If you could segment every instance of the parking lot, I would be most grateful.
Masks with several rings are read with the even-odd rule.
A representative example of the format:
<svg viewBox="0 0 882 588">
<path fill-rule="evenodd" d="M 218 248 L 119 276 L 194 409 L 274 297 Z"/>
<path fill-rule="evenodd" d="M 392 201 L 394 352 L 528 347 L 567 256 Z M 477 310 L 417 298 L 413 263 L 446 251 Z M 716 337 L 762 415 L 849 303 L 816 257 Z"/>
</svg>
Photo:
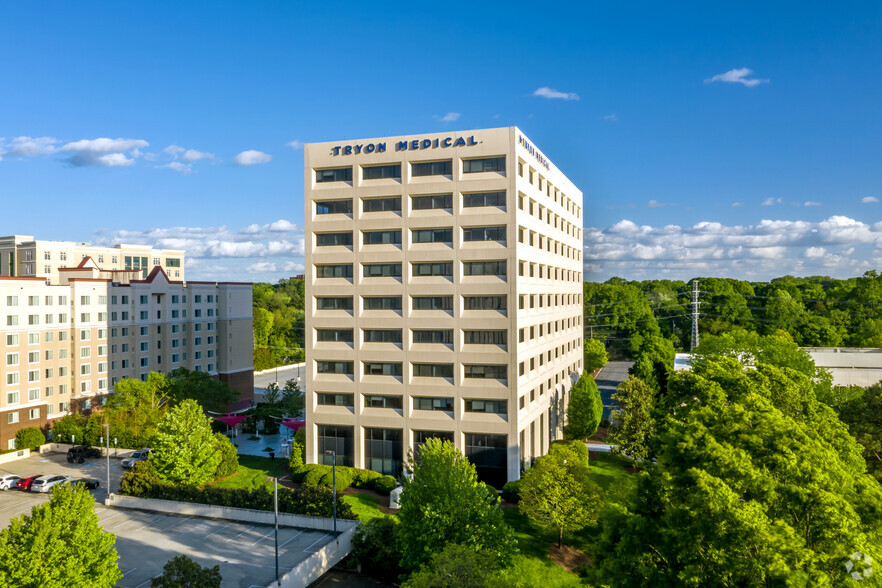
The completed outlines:
<svg viewBox="0 0 882 588">
<path fill-rule="evenodd" d="M 274 527 L 268 525 L 103 507 L 105 471 L 103 459 L 88 460 L 85 465 L 67 464 L 62 454 L 35 456 L 1 465 L 0 472 L 24 475 L 35 473 L 86 476 L 101 479 L 102 488 L 92 491 L 96 499 L 96 512 L 104 530 L 115 534 L 120 568 L 125 575 L 119 586 L 134 588 L 149 586 L 151 579 L 160 574 L 166 561 L 179 554 L 184 554 L 205 566 L 219 565 L 224 580 L 222 586 L 238 587 L 265 586 L 275 579 L 274 558 Z M 279 527 L 279 570 L 280 576 L 332 540 L 332 535 L 321 531 L 284 527 Z M 11 519 L 30 510 L 35 505 L 48 500 L 48 495 L 11 490 L 0 493 L 0 527 L 5 528 Z M 117 485 L 122 471 L 118 461 L 111 460 L 111 486 Z"/>
</svg>

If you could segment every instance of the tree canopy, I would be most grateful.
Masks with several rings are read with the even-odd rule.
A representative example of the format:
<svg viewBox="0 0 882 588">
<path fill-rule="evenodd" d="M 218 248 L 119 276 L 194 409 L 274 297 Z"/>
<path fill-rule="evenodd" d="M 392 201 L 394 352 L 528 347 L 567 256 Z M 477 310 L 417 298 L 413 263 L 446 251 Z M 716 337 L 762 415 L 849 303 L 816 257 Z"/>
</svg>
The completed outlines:
<svg viewBox="0 0 882 588">
<path fill-rule="evenodd" d="M 304 355 L 304 281 L 296 279 L 282 279 L 277 284 L 257 283 L 253 285 L 254 359 L 255 370 L 262 370 L 285 364 L 303 361 Z"/>
<path fill-rule="evenodd" d="M 596 432 L 602 417 L 603 406 L 599 391 L 595 382 L 591 376 L 583 372 L 580 378 L 572 387 L 567 408 L 567 424 L 565 430 L 566 435 L 571 439 L 586 439 L 592 436 Z"/>
<path fill-rule="evenodd" d="M 223 456 L 222 450 L 211 429 L 210 419 L 204 415 L 202 409 L 194 400 L 188 399 L 169 410 L 158 426 L 155 436 L 154 450 L 149 459 L 150 463 L 154 466 L 157 477 L 164 481 L 177 485 L 202 486 L 213 479 Z"/>
<path fill-rule="evenodd" d="M 222 580 L 218 565 L 211 567 L 203 567 L 199 563 L 184 555 L 178 555 L 167 562 L 163 567 L 163 573 L 151 580 L 151 588 L 220 588 Z"/>
<path fill-rule="evenodd" d="M 633 376 L 620 383 L 612 397 L 616 408 L 611 412 L 608 442 L 614 446 L 614 451 L 640 461 L 650 458 L 653 454 L 651 443 L 654 437 L 655 427 L 654 409 L 655 403 L 653 389 L 642 380 Z"/>
</svg>

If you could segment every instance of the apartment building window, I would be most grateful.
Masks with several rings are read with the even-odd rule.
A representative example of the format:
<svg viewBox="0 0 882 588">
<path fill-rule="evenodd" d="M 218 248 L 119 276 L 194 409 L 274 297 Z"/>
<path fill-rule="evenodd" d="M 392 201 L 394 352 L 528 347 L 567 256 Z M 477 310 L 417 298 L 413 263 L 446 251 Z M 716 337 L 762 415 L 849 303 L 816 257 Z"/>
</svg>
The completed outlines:
<svg viewBox="0 0 882 588">
<path fill-rule="evenodd" d="M 140 295 L 139 298 L 139 304 L 143 305 L 147 305 L 148 303 L 148 296 L 146 295 Z"/>
<path fill-rule="evenodd" d="M 149 363 L 149 358 L 145 357 L 141 357 L 143 358 L 140 358 L 140 367 L 148 367 Z"/>
<path fill-rule="evenodd" d="M 353 343 L 353 329 L 317 329 L 317 341 L 322 342 L 339 342 L 351 344 Z"/>
<path fill-rule="evenodd" d="M 7 353 L 6 360 L 6 366 L 15 366 L 19 365 L 19 353 Z"/>
<path fill-rule="evenodd" d="M 465 399 L 465 412 L 490 413 L 494 414 L 507 415 L 507 400 L 492 400 L 470 399 Z"/>
<path fill-rule="evenodd" d="M 44 317 L 44 323 L 48 325 L 53 323 L 53 315 L 51 314 L 46 314 Z"/>
<path fill-rule="evenodd" d="M 175 349 L 179 348 L 180 344 L 180 340 L 178 339 L 172 339 L 171 342 L 171 346 L 174 350 Z"/>
<path fill-rule="evenodd" d="M 330 465 L 336 457 L 336 464 L 343 466 L 353 466 L 354 460 L 353 427 L 338 426 L 332 425 L 317 425 L 318 454 L 320 463 Z M 333 455 L 327 453 L 332 451 Z"/>
<path fill-rule="evenodd" d="M 503 364 L 504 365 L 465 365 L 465 378 L 486 379 L 491 379 L 506 380 L 508 376 L 508 366 Z"/>
<path fill-rule="evenodd" d="M 84 393 L 89 393 L 91 390 L 91 382 L 89 381 L 83 381 L 85 382 L 81 382 L 81 392 Z M 83 408 L 88 410 L 90 407 L 85 402 Z"/>
<path fill-rule="evenodd" d="M 365 464 L 367 468 L 385 475 L 397 476 L 401 473 L 403 450 L 401 429 L 391 429 L 365 428 Z"/>
<path fill-rule="evenodd" d="M 366 198 L 362 199 L 363 212 L 401 212 L 401 199 L 400 195 L 395 197 L 371 198 Z"/>
<path fill-rule="evenodd" d="M 316 233 L 316 246 L 352 246 L 352 232 L 341 232 L 337 233 Z"/>
<path fill-rule="evenodd" d="M 442 175 L 452 175 L 452 160 L 443 160 L 445 161 L 423 162 L 415 162 L 411 164 L 412 177 L 418 177 Z"/>
<path fill-rule="evenodd" d="M 40 409 L 38 408 L 31 408 L 33 409 L 29 409 L 29 419 L 33 420 L 41 418 L 40 417 Z"/>
<path fill-rule="evenodd" d="M 18 316 L 14 315 L 8 315 L 7 318 L 7 326 L 17 326 L 18 324 Z"/>
<path fill-rule="evenodd" d="M 413 397 L 413 406 L 414 410 L 450 411 L 453 411 L 453 397 L 447 397 L 439 398 L 431 397 Z"/>
<path fill-rule="evenodd" d="M 166 266 L 168 267 L 179 268 L 182 261 L 178 258 L 167 258 L 166 261 Z"/>
<path fill-rule="evenodd" d="M 493 226 L 491 227 L 471 227 L 463 228 L 463 237 L 465 242 L 484 241 L 496 241 L 502 243 L 506 241 L 506 226 Z"/>
<path fill-rule="evenodd" d="M 363 244 L 367 245 L 392 244 L 397 245 L 401 244 L 401 230 L 387 230 L 383 231 L 363 231 Z"/>
<path fill-rule="evenodd" d="M 400 329 L 363 329 L 364 340 L 367 344 L 369 342 L 386 343 L 402 343 L 402 333 Z"/>
<path fill-rule="evenodd" d="M 497 207 L 504 208 L 506 205 L 506 191 L 497 191 L 495 192 L 463 193 L 463 207 Z"/>
<path fill-rule="evenodd" d="M 364 307 L 365 310 L 402 310 L 401 296 L 383 297 L 368 296 L 363 297 Z"/>
<path fill-rule="evenodd" d="M 38 345 L 40 342 L 40 337 L 39 333 L 28 333 L 28 344 L 31 345 Z"/>
<path fill-rule="evenodd" d="M 149 342 L 147 341 L 144 341 L 140 342 L 140 351 L 143 352 L 147 352 L 149 349 Z"/>
<path fill-rule="evenodd" d="M 87 347 L 82 347 L 81 350 L 80 357 L 83 358 L 87 358 L 91 357 L 91 348 Z"/>
<path fill-rule="evenodd" d="M 415 210 L 440 209 L 452 209 L 452 194 L 440 194 L 436 195 L 430 195 L 412 196 L 412 209 Z"/>
<path fill-rule="evenodd" d="M 317 393 L 317 404 L 323 406 L 340 406 L 350 408 L 354 407 L 354 394 L 338 393 Z"/>
<path fill-rule="evenodd" d="M 171 318 L 174 319 L 175 319 L 179 318 L 180 314 L 180 311 L 177 309 L 173 309 L 171 312 Z M 116 314 L 114 313 L 113 313 L 114 315 Z"/>
<path fill-rule="evenodd" d="M 97 366 L 97 369 L 98 373 L 106 373 L 107 371 L 107 362 L 99 362 Z"/>
<path fill-rule="evenodd" d="M 7 424 L 13 424 L 19 422 L 19 414 L 18 410 L 13 412 L 9 412 L 7 416 Z M 15 440 L 11 439 L 9 442 L 9 449 L 15 449 Z"/>
<path fill-rule="evenodd" d="M 32 388 L 28 390 L 28 398 L 29 402 L 40 401 L 40 388 Z"/>
<path fill-rule="evenodd" d="M 435 276 L 448 277 L 452 277 L 453 271 L 453 266 L 452 262 L 427 262 L 423 263 L 412 263 L 412 275 L 415 277 Z"/>
<path fill-rule="evenodd" d="M 39 319 L 39 315 L 28 315 L 28 324 L 31 325 L 39 325 L 40 323 Z"/>
<path fill-rule="evenodd" d="M 7 346 L 15 346 L 19 345 L 19 335 L 17 334 L 7 334 L 6 336 L 6 340 Z"/>
<path fill-rule="evenodd" d="M 464 333 L 464 344 L 507 345 L 507 330 L 466 330 Z"/>
<path fill-rule="evenodd" d="M 507 436 L 503 435 L 477 434 L 467 434 L 465 436 L 465 454 L 471 463 L 475 465 L 479 479 L 497 488 L 501 488 L 507 478 Z"/>
<path fill-rule="evenodd" d="M 39 369 L 35 369 L 33 370 L 29 370 L 28 373 L 28 382 L 39 382 L 40 380 L 40 371 Z"/>
<path fill-rule="evenodd" d="M 412 310 L 452 310 L 453 306 L 453 296 L 412 296 Z"/>
<path fill-rule="evenodd" d="M 20 396 L 18 391 L 7 392 L 7 404 L 11 405 L 19 403 Z"/>
<path fill-rule="evenodd" d="M 469 276 L 496 276 L 505 277 L 507 274 L 506 260 L 497 260 L 495 261 L 480 261 L 464 262 L 464 275 Z"/>
<path fill-rule="evenodd" d="M 434 377 L 453 378 L 453 364 L 416 363 L 413 363 L 413 373 L 415 377 Z"/>
<path fill-rule="evenodd" d="M 59 377 L 66 377 L 68 374 L 68 368 L 64 366 L 60 366 L 58 369 L 58 373 Z M 61 351 L 67 351 L 65 350 L 60 350 L 59 353 L 59 358 L 63 360 Z M 65 355 L 64 359 L 65 357 L 66 359 L 66 353 Z"/>
<path fill-rule="evenodd" d="M 51 252 L 49 251 L 44 251 L 44 260 L 51 260 Z"/>
<path fill-rule="evenodd" d="M 35 273 L 34 269 L 36 264 L 32 263 L 25 263 L 24 265 L 24 269 L 23 273 L 26 274 L 33 274 Z"/>
<path fill-rule="evenodd" d="M 171 359 L 172 363 L 179 363 L 179 354 L 172 354 Z"/>
<path fill-rule="evenodd" d="M 352 181 L 352 167 L 343 167 L 339 168 L 334 168 L 319 170 L 320 169 L 315 170 L 316 178 L 316 183 L 322 183 L 343 181 L 350 182 Z"/>
<path fill-rule="evenodd" d="M 453 344 L 453 330 L 435 330 L 413 329 L 412 334 L 414 343 L 439 344 Z"/>
<path fill-rule="evenodd" d="M 6 305 L 12 307 L 18 306 L 18 296 L 7 296 L 6 299 Z"/>
<path fill-rule="evenodd" d="M 44 265 L 44 267 L 43 272 L 47 274 L 50 273 L 51 273 L 51 266 L 49 265 Z"/>
<path fill-rule="evenodd" d="M 349 376 L 353 376 L 353 362 L 339 361 L 322 361 L 316 361 L 317 367 L 317 372 L 323 374 L 341 374 Z"/>
<path fill-rule="evenodd" d="M 80 366 L 81 368 L 81 375 L 90 375 L 91 373 L 91 366 L 88 364 L 84 364 Z"/>
<path fill-rule="evenodd" d="M 316 265 L 316 276 L 319 278 L 352 278 L 352 264 L 341 264 L 337 265 Z"/>
<path fill-rule="evenodd" d="M 446 228 L 420 229 L 412 229 L 412 237 L 413 243 L 442 243 L 451 244 L 453 239 L 453 234 L 451 226 Z"/>
<path fill-rule="evenodd" d="M 39 306 L 39 296 L 28 296 L 28 306 Z"/>
<path fill-rule="evenodd" d="M 497 157 L 493 158 L 489 158 L 471 159 L 463 160 L 463 173 L 496 172 L 505 172 L 506 168 L 506 164 L 505 157 Z"/>
<path fill-rule="evenodd" d="M 401 263 L 387 263 L 385 264 L 363 264 L 363 277 L 401 277 Z"/>
<path fill-rule="evenodd" d="M 401 179 L 401 164 L 393 164 L 389 165 L 365 166 L 362 169 L 363 179 L 367 180 L 378 179 Z"/>
<path fill-rule="evenodd" d="M 52 386 L 46 386 L 44 392 L 44 396 L 47 397 L 52 397 L 54 393 L 54 387 Z"/>
<path fill-rule="evenodd" d="M 507 309 L 507 296 L 464 296 L 464 310 L 494 310 L 499 311 Z"/>
<path fill-rule="evenodd" d="M 352 214 L 352 199 L 347 199 L 345 200 L 316 201 L 316 215 L 333 214 Z"/>
<path fill-rule="evenodd" d="M 369 375 L 402 376 L 402 363 L 390 362 L 363 362 L 364 371 L 364 375 Z"/>
<path fill-rule="evenodd" d="M 364 406 L 368 408 L 381 408 L 402 409 L 403 407 L 402 396 L 386 395 L 366 395 L 364 397 Z"/>
<path fill-rule="evenodd" d="M 353 308 L 353 301 L 352 297 L 316 297 L 316 310 L 346 310 L 351 311 Z"/>
</svg>

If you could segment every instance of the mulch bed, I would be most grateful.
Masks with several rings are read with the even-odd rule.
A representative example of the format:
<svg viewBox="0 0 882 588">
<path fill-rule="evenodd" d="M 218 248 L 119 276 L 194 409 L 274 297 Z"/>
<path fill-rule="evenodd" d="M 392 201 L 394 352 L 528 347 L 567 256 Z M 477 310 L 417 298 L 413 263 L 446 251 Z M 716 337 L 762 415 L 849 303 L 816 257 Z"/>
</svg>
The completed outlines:
<svg viewBox="0 0 882 588">
<path fill-rule="evenodd" d="M 558 548 L 557 543 L 552 543 L 549 548 L 549 557 L 554 563 L 570 572 L 574 571 L 579 566 L 585 564 L 591 564 L 592 560 L 589 556 L 565 544 Z"/>
</svg>

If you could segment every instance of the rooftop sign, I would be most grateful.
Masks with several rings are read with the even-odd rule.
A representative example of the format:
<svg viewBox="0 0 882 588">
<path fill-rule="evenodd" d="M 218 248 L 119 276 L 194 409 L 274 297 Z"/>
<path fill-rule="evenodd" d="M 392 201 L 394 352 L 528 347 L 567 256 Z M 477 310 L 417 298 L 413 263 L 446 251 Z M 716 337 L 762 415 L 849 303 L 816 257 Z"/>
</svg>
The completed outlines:
<svg viewBox="0 0 882 588">
<path fill-rule="evenodd" d="M 397 141 L 395 144 L 395 151 L 411 151 L 441 148 L 474 146 L 478 144 L 474 135 L 467 137 L 450 137 L 430 139 L 421 139 L 406 141 Z M 382 153 L 386 151 L 386 142 L 364 144 L 342 145 L 331 147 L 331 153 L 336 156 L 339 155 L 347 155 L 365 153 Z"/>
</svg>

